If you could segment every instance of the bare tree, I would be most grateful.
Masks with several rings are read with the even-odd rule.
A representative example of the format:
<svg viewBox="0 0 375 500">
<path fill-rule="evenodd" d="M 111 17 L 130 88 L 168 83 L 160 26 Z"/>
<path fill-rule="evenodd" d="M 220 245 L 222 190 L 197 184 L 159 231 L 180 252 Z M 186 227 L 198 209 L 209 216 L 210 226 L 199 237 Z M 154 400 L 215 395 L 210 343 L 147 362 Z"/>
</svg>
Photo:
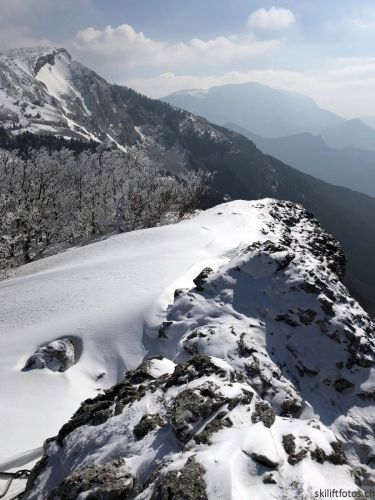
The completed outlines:
<svg viewBox="0 0 375 500">
<path fill-rule="evenodd" d="M 101 147 L 95 152 L 84 152 L 77 155 L 67 149 L 50 154 L 44 149 L 32 151 L 28 159 L 22 159 L 14 153 L 0 151 L 0 265 L 23 263 L 42 257 L 55 244 L 63 242 L 69 244 L 87 242 L 98 236 L 152 227 L 168 220 L 175 220 L 194 210 L 207 190 L 207 184 L 212 180 L 212 174 L 202 171 L 193 172 L 187 171 L 178 176 L 173 176 L 144 163 L 133 156 Z"/>
</svg>

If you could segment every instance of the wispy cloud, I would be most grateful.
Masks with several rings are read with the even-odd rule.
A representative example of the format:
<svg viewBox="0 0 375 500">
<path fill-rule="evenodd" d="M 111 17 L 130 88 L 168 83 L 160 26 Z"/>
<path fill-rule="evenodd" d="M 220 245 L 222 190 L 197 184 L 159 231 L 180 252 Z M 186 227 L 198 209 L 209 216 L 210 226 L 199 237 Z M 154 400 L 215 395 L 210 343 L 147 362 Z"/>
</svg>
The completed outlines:
<svg viewBox="0 0 375 500">
<path fill-rule="evenodd" d="M 148 37 L 142 32 L 138 32 L 128 24 L 123 24 L 117 27 L 108 26 L 101 31 L 92 27 L 82 30 L 78 33 L 74 42 L 74 48 L 78 53 L 89 56 L 94 56 L 98 62 L 125 68 L 132 68 L 142 66 L 188 64 L 203 64 L 223 62 L 250 58 L 262 55 L 279 47 L 280 43 L 277 39 L 265 40 L 257 40 L 253 35 L 241 36 L 221 36 L 208 40 L 194 38 L 187 42 L 180 42 L 172 43 L 153 39 Z"/>
<path fill-rule="evenodd" d="M 283 30 L 288 28 L 296 22 L 296 18 L 294 14 L 291 10 L 280 8 L 274 6 L 269 9 L 262 8 L 251 13 L 249 17 L 248 22 L 249 26 L 256 29 L 272 31 L 273 30 Z"/>
<path fill-rule="evenodd" d="M 345 22 L 352 25 L 354 27 L 364 31 L 375 31 L 375 20 L 365 20 L 358 18 L 347 18 L 343 21 Z"/>
</svg>

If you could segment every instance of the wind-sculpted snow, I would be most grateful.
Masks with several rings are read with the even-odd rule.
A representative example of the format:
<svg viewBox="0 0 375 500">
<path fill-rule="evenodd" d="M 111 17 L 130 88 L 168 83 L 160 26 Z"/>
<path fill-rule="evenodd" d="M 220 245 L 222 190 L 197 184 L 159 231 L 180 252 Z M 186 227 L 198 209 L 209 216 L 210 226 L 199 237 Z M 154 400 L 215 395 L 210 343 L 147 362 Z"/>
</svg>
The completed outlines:
<svg viewBox="0 0 375 500">
<path fill-rule="evenodd" d="M 243 239 L 238 247 L 226 251 L 225 261 L 207 263 L 194 281 L 195 287 L 175 290 L 174 300 L 163 314 L 151 315 L 145 324 L 143 342 L 148 354 L 138 368 L 127 372 L 122 381 L 96 398 L 85 401 L 56 437 L 45 442 L 45 456 L 34 470 L 28 486 L 27 499 L 113 498 L 162 499 L 215 499 L 316 498 L 316 491 L 335 488 L 354 491 L 374 484 L 375 362 L 374 327 L 367 315 L 350 296 L 341 281 L 344 274 L 345 258 L 337 242 L 321 229 L 314 217 L 299 206 L 290 203 L 265 200 L 250 204 L 262 222 L 252 241 Z M 246 203 L 238 202 L 216 207 L 216 218 L 246 217 Z M 215 214 L 211 210 L 198 218 L 202 224 Z"/>
</svg>

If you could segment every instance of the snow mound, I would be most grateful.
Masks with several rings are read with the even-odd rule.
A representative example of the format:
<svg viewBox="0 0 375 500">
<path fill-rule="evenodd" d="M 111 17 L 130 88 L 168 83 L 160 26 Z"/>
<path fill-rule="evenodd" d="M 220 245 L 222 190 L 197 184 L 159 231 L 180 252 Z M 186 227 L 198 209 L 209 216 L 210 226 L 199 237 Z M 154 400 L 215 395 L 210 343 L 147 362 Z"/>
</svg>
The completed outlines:
<svg viewBox="0 0 375 500">
<path fill-rule="evenodd" d="M 86 400 L 70 420 L 63 425 L 56 437 L 46 442 L 43 459 L 35 469 L 28 486 L 26 499 L 69 498 L 64 492 L 74 491 L 75 497 L 90 498 L 99 491 L 115 499 L 117 494 L 139 499 L 183 498 L 189 499 L 316 498 L 316 491 L 333 488 L 356 491 L 374 484 L 375 415 L 374 408 L 375 357 L 374 326 L 367 315 L 350 296 L 342 281 L 346 258 L 337 242 L 321 229 L 315 218 L 301 207 L 288 202 L 266 200 L 258 202 L 233 202 L 217 207 L 178 227 L 200 226 L 207 230 L 215 229 L 215 240 L 205 244 L 212 256 L 189 272 L 190 288 L 185 289 L 188 280 L 178 279 L 168 289 L 170 301 L 163 310 L 160 305 L 144 318 L 142 342 L 145 350 L 144 360 L 113 387 L 93 399 Z"/>
</svg>

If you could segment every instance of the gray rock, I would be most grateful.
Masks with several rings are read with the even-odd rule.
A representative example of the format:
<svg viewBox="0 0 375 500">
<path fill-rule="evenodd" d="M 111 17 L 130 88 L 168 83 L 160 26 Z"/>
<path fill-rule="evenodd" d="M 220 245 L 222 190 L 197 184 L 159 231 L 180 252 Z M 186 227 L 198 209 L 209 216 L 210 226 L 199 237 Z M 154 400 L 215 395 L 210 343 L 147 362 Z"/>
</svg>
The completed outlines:
<svg viewBox="0 0 375 500">
<path fill-rule="evenodd" d="M 48 495 L 48 500 L 71 500 L 75 499 L 83 492 L 85 500 L 124 500 L 132 498 L 134 494 L 134 477 L 127 471 L 123 460 L 119 459 L 108 463 L 104 465 L 90 465 L 76 470 L 70 475 L 55 489 Z"/>
<path fill-rule="evenodd" d="M 315 450 L 314 450 L 310 452 L 311 458 L 319 463 L 323 464 L 327 459 L 327 455 L 324 450 L 319 447 L 316 447 Z"/>
<path fill-rule="evenodd" d="M 278 467 L 279 463 L 271 459 L 265 455 L 255 453 L 251 453 L 250 457 L 258 463 L 264 466 L 272 469 L 276 469 Z"/>
<path fill-rule="evenodd" d="M 128 380 L 124 381 L 114 386 L 103 394 L 98 395 L 96 398 L 85 400 L 77 411 L 72 417 L 60 430 L 56 439 L 59 444 L 62 444 L 64 438 L 74 430 L 83 425 L 88 425 L 95 426 L 100 425 L 105 422 L 110 418 L 122 412 L 125 406 L 143 397 L 145 393 L 145 387 L 141 385 L 137 387 L 131 384 Z M 134 372 L 129 372 L 129 374 Z"/>
<path fill-rule="evenodd" d="M 225 428 L 228 428 L 233 426 L 232 422 L 225 412 L 220 412 L 217 416 L 210 421 L 205 427 L 202 432 L 195 436 L 195 441 L 199 444 L 210 444 L 210 439 L 213 434 Z"/>
<path fill-rule="evenodd" d="M 337 392 L 342 392 L 346 390 L 350 389 L 354 387 L 354 384 L 343 378 L 341 378 L 334 381 L 334 387 Z"/>
<path fill-rule="evenodd" d="M 24 370 L 49 368 L 52 371 L 64 372 L 75 364 L 75 350 L 73 342 L 67 338 L 62 339 L 58 339 L 46 345 L 39 347 L 37 351 L 28 358 L 25 365 Z"/>
<path fill-rule="evenodd" d="M 173 323 L 172 321 L 166 321 L 162 323 L 159 328 L 158 333 L 159 338 L 168 338 L 165 332 Z"/>
<path fill-rule="evenodd" d="M 175 471 L 171 471 L 167 472 L 155 488 L 151 497 L 151 500 L 208 500 L 204 478 L 205 471 L 203 467 L 192 458 L 190 458 L 182 469 Z"/>
<path fill-rule="evenodd" d="M 285 451 L 288 455 L 293 454 L 295 453 L 296 449 L 295 441 L 295 437 L 291 434 L 286 434 L 288 435 L 283 435 L 282 439 L 282 443 Z"/>
<path fill-rule="evenodd" d="M 198 291 L 203 291 L 204 289 L 209 276 L 213 273 L 213 270 L 209 267 L 205 267 L 200 273 L 193 281 Z"/>
<path fill-rule="evenodd" d="M 330 444 L 333 450 L 333 451 L 328 457 L 331 462 L 336 465 L 342 465 L 347 463 L 347 459 L 341 442 L 339 441 L 335 441 L 337 442 L 331 442 Z"/>
<path fill-rule="evenodd" d="M 298 453 L 296 451 L 295 437 L 291 434 L 282 436 L 282 442 L 284 449 L 288 455 L 288 463 L 294 466 L 295 465 L 303 460 L 307 455 L 308 451 L 306 448 L 302 448 Z"/>
<path fill-rule="evenodd" d="M 266 484 L 277 484 L 277 482 L 274 477 L 273 474 L 267 474 L 263 479 L 263 483 Z"/>
<path fill-rule="evenodd" d="M 174 298 L 175 300 L 182 295 L 187 292 L 188 289 L 186 288 L 179 288 L 175 290 L 174 294 Z"/>
<path fill-rule="evenodd" d="M 140 440 L 150 432 L 159 427 L 166 425 L 166 423 L 159 415 L 153 414 L 149 414 L 143 416 L 139 422 L 134 428 L 133 432 L 137 439 Z"/>
<path fill-rule="evenodd" d="M 251 418 L 253 423 L 256 423 L 260 421 L 265 425 L 263 426 L 270 428 L 274 424 L 275 420 L 275 414 L 273 410 L 270 405 L 266 402 L 257 402 L 255 406 L 255 410 Z"/>
<path fill-rule="evenodd" d="M 215 395 L 215 392 L 207 387 L 206 390 L 195 390 L 187 389 L 180 393 L 175 399 L 171 412 L 172 416 L 171 423 L 173 430 L 177 438 L 183 443 L 187 443 L 195 433 L 196 424 L 208 418 L 224 404 L 225 399 L 219 395 Z"/>
</svg>

